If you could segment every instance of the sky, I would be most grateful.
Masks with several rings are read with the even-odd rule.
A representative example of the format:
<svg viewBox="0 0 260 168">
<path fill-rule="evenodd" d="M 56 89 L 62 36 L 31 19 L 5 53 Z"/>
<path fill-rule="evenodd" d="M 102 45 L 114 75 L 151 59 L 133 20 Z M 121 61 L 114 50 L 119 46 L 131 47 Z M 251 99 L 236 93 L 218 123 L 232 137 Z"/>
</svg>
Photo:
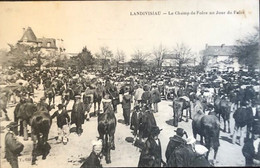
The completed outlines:
<svg viewBox="0 0 260 168">
<path fill-rule="evenodd" d="M 234 45 L 236 40 L 245 36 L 254 30 L 254 26 L 259 26 L 259 0 L 253 0 L 184 0 L 162 1 L 149 1 L 109 1 L 101 1 L 55 2 L 0 2 L 0 48 L 8 48 L 8 43 L 15 44 L 22 36 L 23 32 L 23 28 L 30 26 L 37 37 L 62 38 L 67 52 L 72 53 L 79 53 L 85 45 L 93 53 L 98 52 L 101 46 L 106 46 L 115 53 L 118 50 L 122 50 L 126 53 L 128 61 L 136 49 L 146 52 L 151 52 L 161 44 L 169 50 L 173 49 L 177 43 L 183 43 L 188 46 L 196 53 L 204 49 L 206 44 L 211 45 Z M 161 12 L 161 15 L 133 15 L 138 12 Z M 223 12 L 231 11 L 231 14 L 216 14 L 216 11 Z M 234 14 L 234 11 L 244 11 L 244 14 Z M 185 13 L 189 13 L 189 15 L 178 15 L 178 13 Z M 168 12 L 175 14 L 168 16 Z M 209 12 L 215 12 L 215 14 L 209 14 Z M 194 16 L 190 13 L 195 12 Z"/>
</svg>

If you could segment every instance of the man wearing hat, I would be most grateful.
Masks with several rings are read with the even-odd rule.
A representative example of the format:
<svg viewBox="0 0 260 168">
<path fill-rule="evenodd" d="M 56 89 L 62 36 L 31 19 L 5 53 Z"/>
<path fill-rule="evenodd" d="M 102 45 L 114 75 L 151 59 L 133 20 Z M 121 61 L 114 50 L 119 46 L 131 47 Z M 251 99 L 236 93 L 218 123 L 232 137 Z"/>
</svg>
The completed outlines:
<svg viewBox="0 0 260 168">
<path fill-rule="evenodd" d="M 134 95 L 135 105 L 140 104 L 142 99 L 142 95 L 144 91 L 141 85 L 139 84 L 137 89 L 135 91 Z"/>
<path fill-rule="evenodd" d="M 93 94 L 94 94 L 92 90 L 88 87 L 86 87 L 85 93 L 83 95 L 83 102 L 87 113 L 86 115 L 86 119 L 88 122 L 89 118 L 89 113 L 92 106 L 93 100 Z"/>
<path fill-rule="evenodd" d="M 102 168 L 102 166 L 100 162 L 100 157 L 102 149 L 102 140 L 97 140 L 99 141 L 92 141 L 93 147 L 92 146 L 92 151 L 91 153 L 81 166 L 80 168 Z"/>
<path fill-rule="evenodd" d="M 156 126 L 152 126 L 151 130 L 150 135 L 146 141 L 145 143 L 145 147 L 142 150 L 139 160 L 138 167 L 161 167 L 161 163 L 165 164 L 162 159 L 161 150 L 161 144 L 159 139 L 158 136 L 160 133 L 161 129 L 158 129 L 160 128 Z"/>
<path fill-rule="evenodd" d="M 129 93 L 129 89 L 125 89 L 125 92 L 123 96 L 122 103 L 123 112 L 124 120 L 127 127 L 130 123 L 130 117 L 131 103 L 131 99 L 132 97 Z M 127 86 L 126 88 L 128 88 Z"/>
<path fill-rule="evenodd" d="M 9 123 L 6 128 L 8 129 L 8 131 L 5 137 L 5 157 L 10 164 L 12 168 L 18 168 L 18 156 L 22 151 L 24 147 L 24 145 L 20 142 L 18 141 L 16 137 L 17 131 L 16 127 L 18 126 L 17 123 L 13 122 Z"/>
<path fill-rule="evenodd" d="M 184 129 L 180 128 L 177 128 L 177 130 L 175 130 L 176 133 L 177 134 L 172 137 L 170 137 L 170 140 L 167 146 L 166 152 L 165 154 L 167 163 L 168 161 L 170 157 L 170 156 L 175 149 L 182 144 L 186 144 L 186 140 L 182 138 L 184 134 L 185 136 L 186 134 L 186 138 L 187 138 L 187 134 L 185 130 L 184 132 Z"/>
<path fill-rule="evenodd" d="M 75 101 L 72 108 L 71 117 L 71 124 L 75 123 L 76 127 L 76 131 L 78 135 L 81 135 L 82 131 L 83 133 L 82 124 L 84 124 L 84 119 L 85 111 L 83 102 L 81 100 L 81 95 L 76 95 L 75 97 Z"/>
<path fill-rule="evenodd" d="M 56 141 L 60 142 L 63 141 L 64 145 L 68 142 L 68 137 L 67 137 L 69 132 L 69 128 L 68 125 L 70 121 L 70 118 L 66 110 L 62 108 L 65 107 L 61 104 L 58 105 L 58 110 L 54 112 L 52 116 L 51 115 L 51 119 L 55 119 L 53 118 L 57 117 L 58 134 L 58 140 Z"/>
<path fill-rule="evenodd" d="M 151 96 L 150 89 L 148 85 L 145 85 L 144 87 L 144 91 L 141 98 L 142 98 L 142 105 L 147 105 L 150 109 L 151 105 Z"/>
<path fill-rule="evenodd" d="M 192 137 L 191 137 L 187 139 L 187 143 L 185 144 L 181 144 L 177 147 L 175 149 L 171 154 L 169 158 L 167 163 L 167 167 L 193 167 L 193 161 L 195 157 L 195 144 L 196 140 Z"/>
<path fill-rule="evenodd" d="M 152 85 L 151 96 L 151 100 L 153 104 L 154 112 L 157 113 L 158 111 L 158 103 L 161 102 L 161 96 L 157 86 L 154 82 Z"/>
</svg>

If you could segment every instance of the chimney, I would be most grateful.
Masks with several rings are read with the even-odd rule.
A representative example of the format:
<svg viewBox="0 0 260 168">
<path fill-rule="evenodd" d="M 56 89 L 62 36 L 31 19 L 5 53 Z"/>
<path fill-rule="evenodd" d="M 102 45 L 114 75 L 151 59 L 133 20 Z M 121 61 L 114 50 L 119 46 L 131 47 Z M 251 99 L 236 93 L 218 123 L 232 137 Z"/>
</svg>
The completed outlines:
<svg viewBox="0 0 260 168">
<path fill-rule="evenodd" d="M 205 48 L 207 49 L 208 48 L 208 44 L 206 42 Z"/>
<path fill-rule="evenodd" d="M 23 28 L 23 33 L 25 33 L 25 28 Z"/>
<path fill-rule="evenodd" d="M 226 44 L 221 44 L 221 48 L 223 48 L 225 45 Z"/>
</svg>

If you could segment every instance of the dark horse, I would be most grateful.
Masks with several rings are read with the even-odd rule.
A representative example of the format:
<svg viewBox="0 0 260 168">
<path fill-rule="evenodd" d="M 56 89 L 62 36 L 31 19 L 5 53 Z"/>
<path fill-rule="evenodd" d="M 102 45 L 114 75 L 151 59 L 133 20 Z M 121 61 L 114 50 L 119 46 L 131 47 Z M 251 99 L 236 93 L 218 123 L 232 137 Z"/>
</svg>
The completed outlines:
<svg viewBox="0 0 260 168">
<path fill-rule="evenodd" d="M 35 164 L 37 156 L 42 155 L 42 160 L 46 159 L 51 147 L 50 146 L 47 142 L 48 138 L 49 131 L 51 126 L 51 119 L 50 115 L 48 111 L 37 111 L 37 112 L 33 114 L 31 121 L 32 132 L 33 142 L 32 161 L 32 165 Z"/>
<path fill-rule="evenodd" d="M 173 125 L 176 127 L 178 127 L 178 122 L 181 122 L 182 120 L 183 114 L 183 110 L 186 110 L 186 122 L 188 122 L 189 117 L 191 120 L 191 111 L 189 98 L 185 96 L 185 97 L 183 96 L 181 97 L 177 98 L 179 99 L 174 99 L 173 102 L 173 108 L 174 118 L 173 122 L 174 121 Z"/>
<path fill-rule="evenodd" d="M 50 87 L 48 89 L 47 87 L 44 93 L 45 97 L 48 98 L 48 103 L 50 106 L 52 101 L 54 105 L 55 101 L 55 93 L 54 88 Z"/>
<path fill-rule="evenodd" d="M 216 113 L 219 115 L 219 121 L 220 119 L 220 115 L 223 118 L 224 122 L 224 130 L 222 131 L 226 132 L 226 123 L 228 123 L 228 133 L 232 132 L 230 130 L 230 118 L 232 103 L 228 100 L 224 99 L 220 99 L 220 98 L 221 97 L 217 96 L 214 101 L 214 105 Z"/>
<path fill-rule="evenodd" d="M 98 126 L 99 138 L 102 139 L 103 144 L 102 148 L 102 152 L 105 157 L 106 161 L 107 164 L 112 162 L 111 161 L 110 150 L 115 150 L 114 137 L 115 132 L 116 128 L 116 123 L 117 123 L 113 108 L 110 102 L 106 103 L 103 104 L 103 107 L 104 113 L 98 115 Z"/>
<path fill-rule="evenodd" d="M 210 151 L 211 146 L 214 150 L 214 157 L 213 164 L 215 161 L 219 146 L 220 146 L 219 142 L 220 124 L 218 118 L 214 115 L 216 114 L 210 113 L 209 115 L 205 115 L 200 109 L 194 116 L 193 118 L 192 125 L 193 135 L 195 138 L 196 140 L 196 135 L 198 134 L 201 136 L 200 143 L 203 144 L 203 136 L 205 139 L 205 146 L 207 147 L 208 151 L 206 156 L 208 160 L 208 156 Z"/>
<path fill-rule="evenodd" d="M 100 106 L 104 91 L 103 87 L 100 82 L 99 84 L 98 82 L 97 87 L 94 92 L 93 100 L 94 104 L 94 113 L 96 116 L 96 104 L 98 104 L 98 109 L 97 114 L 99 114 L 100 110 Z"/>
</svg>

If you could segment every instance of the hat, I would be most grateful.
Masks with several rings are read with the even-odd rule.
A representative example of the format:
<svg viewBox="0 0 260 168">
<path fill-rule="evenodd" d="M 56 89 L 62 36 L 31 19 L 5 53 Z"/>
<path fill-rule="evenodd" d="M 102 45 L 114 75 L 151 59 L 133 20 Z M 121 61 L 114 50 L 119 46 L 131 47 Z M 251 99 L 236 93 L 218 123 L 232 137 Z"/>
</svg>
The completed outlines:
<svg viewBox="0 0 260 168">
<path fill-rule="evenodd" d="M 177 128 L 177 130 L 173 130 L 177 133 L 176 134 L 182 137 L 186 132 L 185 133 L 184 129 L 181 128 Z"/>
<path fill-rule="evenodd" d="M 76 95 L 75 98 L 81 99 L 81 95 Z"/>
<path fill-rule="evenodd" d="M 163 130 L 158 128 L 160 127 L 156 126 L 152 126 L 151 131 L 151 135 L 155 136 L 160 134 L 160 131 Z"/>
<path fill-rule="evenodd" d="M 196 139 L 194 137 L 191 137 L 187 138 L 186 142 L 187 140 L 187 144 L 192 144 L 196 143 Z"/>
<path fill-rule="evenodd" d="M 195 150 L 197 154 L 202 155 L 206 154 L 207 151 L 208 153 L 208 150 L 205 146 L 198 144 L 195 145 Z"/>
<path fill-rule="evenodd" d="M 58 104 L 57 106 L 59 109 L 65 106 L 62 105 L 64 104 Z"/>
<path fill-rule="evenodd" d="M 11 122 L 5 127 L 10 129 L 11 128 L 17 127 L 19 125 L 15 122 Z"/>
</svg>

